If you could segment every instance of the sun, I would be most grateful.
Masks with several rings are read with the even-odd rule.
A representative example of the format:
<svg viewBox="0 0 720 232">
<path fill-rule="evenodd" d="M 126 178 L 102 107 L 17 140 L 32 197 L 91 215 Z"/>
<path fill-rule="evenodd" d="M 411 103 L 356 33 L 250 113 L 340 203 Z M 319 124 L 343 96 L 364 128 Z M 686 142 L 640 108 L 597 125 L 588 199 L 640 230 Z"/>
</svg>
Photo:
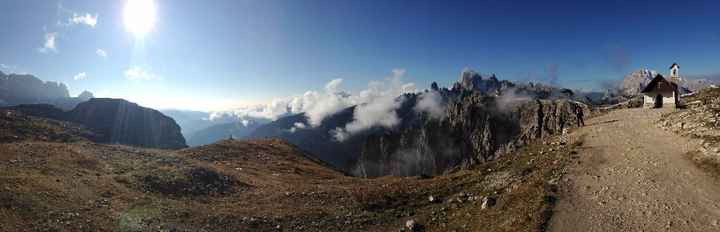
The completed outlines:
<svg viewBox="0 0 720 232">
<path fill-rule="evenodd" d="M 153 0 L 128 0 L 125 6 L 124 11 L 124 23 L 128 31 L 132 33 L 135 37 L 139 38 L 143 38 L 146 34 L 152 30 L 156 21 L 156 8 L 155 4 Z"/>
</svg>

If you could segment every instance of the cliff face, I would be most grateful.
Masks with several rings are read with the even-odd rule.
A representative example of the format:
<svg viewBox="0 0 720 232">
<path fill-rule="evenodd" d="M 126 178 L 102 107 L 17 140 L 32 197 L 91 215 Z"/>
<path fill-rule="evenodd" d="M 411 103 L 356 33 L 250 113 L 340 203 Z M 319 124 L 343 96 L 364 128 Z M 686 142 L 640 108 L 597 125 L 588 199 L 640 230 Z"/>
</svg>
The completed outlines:
<svg viewBox="0 0 720 232">
<path fill-rule="evenodd" d="M 88 101 L 81 103 L 71 111 L 64 111 L 51 105 L 43 104 L 13 106 L 6 109 L 18 111 L 28 115 L 81 124 L 92 132 L 92 136 L 87 137 L 92 141 L 102 143 L 115 143 L 149 148 L 178 149 L 187 147 L 179 127 L 172 118 L 168 117 L 157 111 L 120 99 L 112 99 L 94 98 Z"/>
<path fill-rule="evenodd" d="M 306 117 L 301 114 L 283 118 L 258 128 L 250 138 L 280 137 L 315 155 L 320 159 L 356 176 L 371 177 L 390 175 L 408 176 L 417 175 L 436 175 L 495 159 L 535 140 L 557 134 L 576 124 L 574 108 L 587 106 L 571 99 L 576 97 L 572 91 L 539 84 L 517 84 L 507 81 L 499 81 L 493 75 L 486 79 L 474 71 L 465 71 L 451 89 L 441 89 L 434 83 L 426 93 L 407 94 L 396 98 L 401 104 L 394 112 L 401 122 L 391 128 L 376 126 L 338 142 L 332 135 L 333 130 L 344 127 L 355 118 L 353 106 L 324 119 L 319 127 L 308 127 L 301 130 L 292 130 L 295 124 L 307 124 Z M 424 96 L 439 96 L 435 104 L 428 104 Z M 586 108 L 586 115 L 591 112 Z M 419 109 L 433 109 L 425 111 Z"/>
<path fill-rule="evenodd" d="M 136 146 L 167 149 L 177 149 L 187 147 L 179 127 L 172 118 L 166 116 L 156 110 L 139 106 L 139 105 L 120 99 L 94 98 L 86 102 L 81 103 L 74 109 L 68 113 L 67 120 L 81 123 L 90 128 L 98 135 L 97 142 L 106 143 L 118 143 Z"/>
<path fill-rule="evenodd" d="M 422 116 L 394 131 L 388 131 L 368 135 L 360 150 L 360 156 L 355 166 L 351 171 L 354 175 L 368 177 L 387 175 L 435 175 L 458 169 L 466 168 L 473 164 L 494 159 L 538 139 L 561 133 L 564 129 L 576 125 L 574 109 L 582 105 L 566 100 L 532 100 L 520 103 L 515 106 L 499 105 L 496 97 L 483 96 L 478 93 L 457 100 L 448 107 L 446 117 L 441 120 L 433 120 Z"/>
</svg>

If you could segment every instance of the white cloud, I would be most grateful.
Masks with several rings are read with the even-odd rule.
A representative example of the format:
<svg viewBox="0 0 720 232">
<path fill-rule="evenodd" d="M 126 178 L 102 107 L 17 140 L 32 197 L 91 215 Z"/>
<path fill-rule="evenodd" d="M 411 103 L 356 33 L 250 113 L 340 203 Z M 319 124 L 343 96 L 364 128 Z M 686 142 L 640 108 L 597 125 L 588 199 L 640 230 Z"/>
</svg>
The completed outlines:
<svg viewBox="0 0 720 232">
<path fill-rule="evenodd" d="M 296 122 L 295 124 L 294 122 L 294 127 L 302 129 L 306 128 L 306 125 L 305 124 L 300 122 Z"/>
<path fill-rule="evenodd" d="M 107 52 L 102 49 L 97 49 L 96 52 L 97 55 L 101 57 L 106 58 L 108 56 Z"/>
<path fill-rule="evenodd" d="M 355 134 L 374 127 L 380 127 L 391 128 L 397 125 L 401 121 L 396 112 L 405 99 L 399 96 L 406 93 L 418 92 L 413 83 L 404 83 L 400 80 L 407 72 L 403 69 L 394 69 L 391 76 L 387 78 L 382 82 L 374 81 L 369 84 L 369 88 L 360 92 L 359 97 L 363 100 L 359 102 L 354 110 L 353 121 L 349 123 L 343 128 L 337 128 L 332 132 L 336 140 L 343 141 L 351 136 Z"/>
<path fill-rule="evenodd" d="M 138 67 L 133 67 L 125 71 L 125 77 L 129 80 L 156 80 L 161 79 L 161 77 Z"/>
<path fill-rule="evenodd" d="M 446 109 L 445 105 L 443 102 L 443 98 L 438 91 L 429 91 L 419 95 L 419 99 L 414 109 L 418 113 L 424 112 L 428 113 L 429 117 L 436 119 L 441 119 L 445 117 L 445 113 Z"/>
<path fill-rule="evenodd" d="M 275 99 L 271 103 L 237 108 L 229 111 L 214 112 L 211 116 L 210 120 L 231 116 L 239 118 L 249 117 L 257 117 L 275 119 L 289 114 L 304 113 L 307 118 L 308 124 L 296 124 L 289 128 L 290 133 L 302 129 L 319 126 L 324 119 L 335 114 L 348 107 L 356 105 L 353 121 L 344 128 L 339 128 L 333 131 L 336 138 L 341 141 L 356 133 L 376 126 L 387 127 L 393 127 L 401 121 L 396 112 L 404 99 L 398 97 L 405 93 L 416 93 L 417 89 L 413 83 L 405 83 L 401 81 L 406 72 L 404 69 L 393 69 L 392 75 L 381 81 L 371 81 L 366 89 L 355 93 L 344 91 L 341 87 L 343 79 L 334 79 L 325 84 L 324 91 L 308 91 L 301 95 Z"/>
<path fill-rule="evenodd" d="M 96 15 L 94 16 L 89 13 L 81 14 L 73 13 L 72 17 L 68 20 L 68 24 L 70 25 L 74 25 L 83 24 L 93 28 L 97 25 L 98 19 L 98 14 L 94 14 Z"/>
<path fill-rule="evenodd" d="M 57 33 L 55 32 L 50 32 L 45 34 L 45 42 L 43 46 L 38 50 L 42 53 L 44 53 L 57 52 L 56 41 Z"/>
<path fill-rule="evenodd" d="M 300 129 L 304 129 L 308 127 L 303 123 L 299 122 L 295 122 L 297 123 L 294 123 L 293 127 L 289 130 L 292 134 L 293 133 Z"/>
<path fill-rule="evenodd" d="M 85 72 L 82 72 L 77 74 L 72 78 L 77 81 L 78 80 L 83 80 L 87 78 L 87 76 Z"/>
</svg>

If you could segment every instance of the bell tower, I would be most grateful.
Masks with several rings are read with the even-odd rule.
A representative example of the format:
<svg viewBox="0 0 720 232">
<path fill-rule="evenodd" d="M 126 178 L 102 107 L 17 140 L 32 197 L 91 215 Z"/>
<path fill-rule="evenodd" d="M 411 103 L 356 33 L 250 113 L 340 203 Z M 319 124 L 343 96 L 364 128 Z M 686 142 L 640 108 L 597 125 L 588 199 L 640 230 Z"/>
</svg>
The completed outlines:
<svg viewBox="0 0 720 232">
<path fill-rule="evenodd" d="M 670 81 L 677 84 L 680 80 L 679 73 L 679 66 L 677 63 L 673 63 L 670 67 Z"/>
</svg>

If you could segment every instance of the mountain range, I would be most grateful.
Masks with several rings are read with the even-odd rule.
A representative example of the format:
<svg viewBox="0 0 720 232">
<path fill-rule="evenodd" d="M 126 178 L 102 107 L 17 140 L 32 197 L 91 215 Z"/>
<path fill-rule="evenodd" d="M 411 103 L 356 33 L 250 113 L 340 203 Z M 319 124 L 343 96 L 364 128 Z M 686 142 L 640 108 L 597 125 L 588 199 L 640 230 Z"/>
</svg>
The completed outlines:
<svg viewBox="0 0 720 232">
<path fill-rule="evenodd" d="M 585 93 L 537 83 L 517 83 L 498 79 L 494 74 L 484 75 L 472 70 L 464 70 L 457 81 L 449 88 L 442 88 L 434 83 L 425 91 L 402 94 L 379 105 L 375 102 L 360 103 L 331 113 L 318 123 L 310 121 L 307 113 L 292 114 L 272 120 L 264 118 L 179 110 L 165 110 L 161 113 L 120 99 L 95 99 L 90 92 L 84 92 L 77 98 L 68 97 L 66 85 L 42 81 L 31 75 L 2 74 L 1 88 L 14 90 L 3 92 L 2 99 L 6 105 L 49 102 L 54 105 L 21 105 L 10 108 L 30 115 L 82 124 L 96 135 L 91 140 L 104 143 L 119 143 L 139 146 L 172 149 L 210 144 L 227 138 L 246 139 L 281 138 L 308 152 L 317 158 L 348 174 L 366 177 L 390 175 L 438 175 L 492 160 L 538 139 L 560 133 L 575 124 L 574 112 L 577 107 L 586 108 L 592 104 L 610 104 L 633 98 L 657 72 L 643 69 L 626 75 L 621 85 L 602 93 Z M 688 92 L 706 87 L 711 81 L 682 79 L 681 87 Z M 368 112 L 382 117 L 366 118 Z M 66 104 L 71 98 L 77 104 Z M 65 103 L 56 99 L 66 99 Z"/>
<path fill-rule="evenodd" d="M 462 73 L 458 82 L 450 89 L 440 88 L 435 83 L 427 91 L 399 96 L 395 101 L 400 102 L 398 109 L 393 112 L 401 121 L 394 127 L 375 126 L 345 137 L 337 137 L 338 128 L 347 128 L 358 119 L 358 106 L 349 107 L 324 119 L 319 126 L 310 126 L 304 114 L 289 116 L 259 127 L 248 138 L 279 137 L 315 155 L 320 159 L 352 175 L 370 177 L 389 175 L 437 175 L 494 159 L 536 139 L 559 133 L 575 124 L 573 110 L 577 107 L 588 107 L 583 103 L 572 99 L 576 98 L 572 91 L 538 84 L 517 84 L 507 81 L 499 81 L 495 76 L 485 77 L 474 71 L 467 70 Z M 419 110 L 425 105 L 429 96 L 434 96 L 436 104 L 431 104 L 435 109 Z"/>
<path fill-rule="evenodd" d="M 70 110 L 80 103 L 94 97 L 91 92 L 85 91 L 76 97 L 70 97 L 68 89 L 66 85 L 62 83 L 48 81 L 46 82 L 32 75 L 23 74 L 5 74 L 0 71 L 0 106 L 9 106 L 23 104 L 51 104 L 65 110 Z"/>
<path fill-rule="evenodd" d="M 85 137 L 93 142 L 115 144 L 123 144 L 142 147 L 168 149 L 179 149 L 187 147 L 185 140 L 180 132 L 180 128 L 173 119 L 164 115 L 158 111 L 140 106 L 122 99 L 94 98 L 79 104 L 71 111 L 65 111 L 52 105 L 44 104 L 33 104 L 5 107 L 4 109 L 23 113 L 27 115 L 79 124 L 93 133 Z"/>
</svg>

